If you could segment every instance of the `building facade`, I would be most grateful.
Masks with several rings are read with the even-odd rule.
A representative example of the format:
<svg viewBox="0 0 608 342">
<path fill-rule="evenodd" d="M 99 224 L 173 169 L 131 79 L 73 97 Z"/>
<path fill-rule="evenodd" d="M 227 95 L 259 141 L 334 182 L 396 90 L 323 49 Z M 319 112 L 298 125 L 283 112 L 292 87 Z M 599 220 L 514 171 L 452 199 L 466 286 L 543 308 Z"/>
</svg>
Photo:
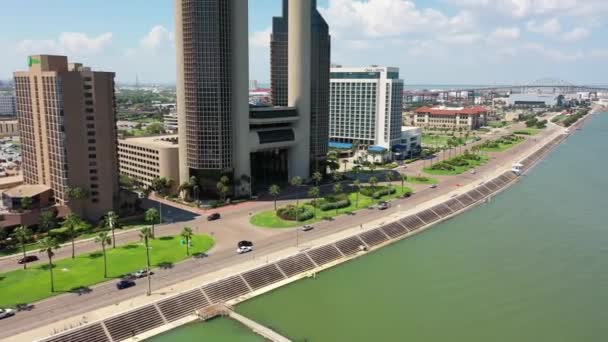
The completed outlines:
<svg viewBox="0 0 608 342">
<path fill-rule="evenodd" d="M 289 43 L 287 50 L 288 84 L 286 107 L 273 107 L 263 110 L 249 108 L 248 29 L 248 0 L 176 0 L 177 93 L 180 151 L 180 183 L 194 176 L 198 179 L 202 196 L 216 194 L 216 185 L 221 176 L 225 175 L 232 179 L 232 185 L 247 179 L 253 179 L 253 184 L 261 184 L 259 177 L 277 182 L 285 181 L 294 176 L 308 178 L 311 173 L 311 158 L 304 158 L 321 152 L 311 152 L 311 145 L 320 139 L 311 139 L 312 91 L 312 37 L 313 9 L 311 1 L 289 0 L 287 32 Z M 250 190 L 240 185 L 234 192 L 248 194 Z"/>
<path fill-rule="evenodd" d="M 177 135 L 168 135 L 164 136 L 141 137 L 121 139 L 118 140 L 118 157 L 120 174 L 130 177 L 137 182 L 139 186 L 150 187 L 154 178 L 165 178 L 172 181 L 172 186 L 173 190 L 177 189 L 179 176 L 179 160 L 178 139 Z"/>
<path fill-rule="evenodd" d="M 11 93 L 0 93 L 0 116 L 7 116 L 12 117 L 16 115 L 16 111 L 15 96 Z"/>
<path fill-rule="evenodd" d="M 331 69 L 330 94 L 330 140 L 334 142 L 349 143 L 357 142 L 362 145 L 379 146 L 388 150 L 400 142 L 402 121 L 402 108 L 403 80 L 399 79 L 399 69 L 390 67 L 375 67 L 349 68 L 336 67 Z"/>
<path fill-rule="evenodd" d="M 0 120 L 0 137 L 6 137 L 15 136 L 19 135 L 18 125 L 18 121 L 16 120 Z"/>
<path fill-rule="evenodd" d="M 310 75 L 311 89 L 310 100 L 311 104 L 310 119 L 310 144 L 311 164 L 313 171 L 321 170 L 328 151 L 329 125 L 329 80 L 331 60 L 331 38 L 329 34 L 329 26 L 318 11 L 316 0 L 304 1 L 310 4 L 312 13 L 311 32 L 311 44 L 309 56 L 310 60 Z M 270 48 L 271 58 L 271 86 L 272 102 L 274 106 L 288 106 L 288 25 L 289 0 L 283 0 L 283 16 L 273 18 Z"/>
<path fill-rule="evenodd" d="M 465 130 L 474 130 L 485 125 L 488 110 L 479 106 L 464 108 L 461 107 L 457 108 L 445 107 L 442 106 L 438 107 L 423 107 L 419 108 L 415 111 L 414 122 L 414 126 L 434 129 Z"/>
<path fill-rule="evenodd" d="M 93 71 L 79 64 L 69 64 L 66 56 L 41 55 L 29 57 L 29 71 L 14 73 L 16 93 L 17 115 L 19 123 L 22 152 L 24 184 L 43 185 L 52 188 L 54 201 L 61 205 L 67 205 L 78 214 L 92 220 L 97 220 L 110 210 L 114 209 L 119 189 L 116 150 L 116 131 L 114 91 L 114 73 Z M 84 198 L 78 199 L 69 198 L 69 189 L 81 188 L 89 195 Z"/>
</svg>

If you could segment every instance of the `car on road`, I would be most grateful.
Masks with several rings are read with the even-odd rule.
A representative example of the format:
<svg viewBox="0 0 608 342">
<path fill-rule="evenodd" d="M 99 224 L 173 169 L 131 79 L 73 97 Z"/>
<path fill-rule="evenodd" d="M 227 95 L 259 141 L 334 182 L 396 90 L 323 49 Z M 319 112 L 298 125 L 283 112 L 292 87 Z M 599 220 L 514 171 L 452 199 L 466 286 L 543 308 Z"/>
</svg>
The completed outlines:
<svg viewBox="0 0 608 342">
<path fill-rule="evenodd" d="M 307 231 L 310 231 L 314 229 L 314 227 L 310 225 L 305 225 L 300 229 L 305 232 Z"/>
<path fill-rule="evenodd" d="M 378 209 L 381 210 L 385 210 L 389 208 L 390 206 L 391 205 L 387 202 L 383 202 L 385 201 L 378 203 Z"/>
<path fill-rule="evenodd" d="M 133 278 L 138 279 L 146 277 L 148 274 L 147 270 L 143 269 L 142 269 L 130 274 Z M 151 271 L 148 273 L 151 275 L 155 274 Z"/>
<path fill-rule="evenodd" d="M 207 219 L 208 221 L 212 221 L 217 220 L 221 218 L 221 215 L 218 213 L 213 213 L 209 215 L 208 214 Z"/>
<path fill-rule="evenodd" d="M 237 247 L 237 253 L 240 254 L 251 252 L 253 249 L 253 243 L 250 241 L 244 241 L 246 240 L 238 242 Z"/>
<path fill-rule="evenodd" d="M 477 174 L 476 173 L 476 171 L 474 168 L 470 173 L 473 175 Z"/>
<path fill-rule="evenodd" d="M 25 264 L 31 262 L 37 261 L 40 259 L 36 256 L 34 255 L 30 255 L 19 259 L 18 262 L 18 264 Z"/>
<path fill-rule="evenodd" d="M 136 285 L 136 284 L 133 280 L 123 279 L 116 284 L 117 289 L 120 290 L 132 287 Z"/>
<path fill-rule="evenodd" d="M 437 184 L 433 184 L 429 186 L 429 188 L 433 189 L 437 188 Z"/>
<path fill-rule="evenodd" d="M 2 319 L 10 317 L 15 315 L 15 310 L 11 309 L 6 309 L 0 308 L 0 319 Z"/>
</svg>

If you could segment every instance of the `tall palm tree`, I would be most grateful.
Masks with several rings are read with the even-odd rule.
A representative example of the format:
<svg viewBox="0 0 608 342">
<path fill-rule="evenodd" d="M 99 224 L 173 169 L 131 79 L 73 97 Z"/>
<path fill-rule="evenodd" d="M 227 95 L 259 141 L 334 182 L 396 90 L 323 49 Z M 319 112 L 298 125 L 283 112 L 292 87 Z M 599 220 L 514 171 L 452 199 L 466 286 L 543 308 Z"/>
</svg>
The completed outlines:
<svg viewBox="0 0 608 342">
<path fill-rule="evenodd" d="M 355 179 L 354 183 L 353 181 L 353 186 L 355 187 L 356 191 L 356 205 L 355 209 L 357 209 L 359 208 L 358 204 L 359 200 L 360 187 L 361 183 L 359 179 Z"/>
<path fill-rule="evenodd" d="M 150 259 L 150 250 L 149 243 L 151 239 L 154 239 L 154 234 L 153 230 L 149 227 L 143 227 L 140 231 L 139 235 L 141 240 L 144 244 L 146 251 L 146 269 L 148 281 L 147 296 L 151 295 L 151 277 L 150 270 L 151 266 Z"/>
<path fill-rule="evenodd" d="M 190 189 L 192 193 L 191 196 L 193 196 L 196 201 L 197 199 L 198 201 L 199 197 L 200 188 L 198 180 L 196 176 L 191 176 L 188 182 Z"/>
<path fill-rule="evenodd" d="M 407 182 L 407 175 L 401 175 L 401 184 L 402 192 L 404 192 L 404 184 L 406 180 Z"/>
<path fill-rule="evenodd" d="M 42 212 L 41 212 L 38 224 L 39 230 L 43 232 L 46 232 L 56 227 L 56 216 L 54 212 L 47 210 Z"/>
<path fill-rule="evenodd" d="M 23 226 L 17 227 L 13 233 L 13 236 L 19 243 L 22 249 L 23 256 L 25 259 L 26 255 L 26 245 L 28 241 L 30 241 L 33 235 L 32 231 L 27 227 L 22 225 Z M 27 263 L 23 261 L 23 268 L 26 269 L 27 267 Z"/>
<path fill-rule="evenodd" d="M 375 177 L 370 177 L 368 181 L 369 183 L 372 187 L 376 187 L 376 186 L 378 182 L 377 178 Z"/>
<path fill-rule="evenodd" d="M 181 235 L 184 239 L 185 240 L 187 256 L 191 255 L 189 251 L 191 239 L 192 241 L 193 232 L 192 228 L 188 227 L 184 227 L 181 233 Z"/>
<path fill-rule="evenodd" d="M 277 210 L 277 199 L 281 192 L 281 188 L 276 184 L 274 184 L 270 186 L 269 190 L 269 194 L 273 196 L 274 200 L 274 207 L 275 213 Z"/>
<path fill-rule="evenodd" d="M 346 172 L 347 171 L 348 159 L 343 159 L 342 162 L 344 165 L 344 172 Z"/>
<path fill-rule="evenodd" d="M 316 219 L 316 211 L 318 204 L 318 199 L 320 195 L 320 188 L 315 186 L 310 189 L 308 193 L 309 196 L 314 198 L 315 200 L 315 205 L 313 206 L 314 216 Z"/>
<path fill-rule="evenodd" d="M 299 192 L 299 188 L 302 184 L 302 178 L 298 176 L 294 176 L 290 181 L 290 184 L 294 187 L 296 188 L 296 213 L 295 218 L 296 216 L 296 222 L 298 222 L 299 200 L 300 196 L 298 190 Z"/>
<path fill-rule="evenodd" d="M 104 278 L 107 278 L 107 264 L 106 249 L 106 245 L 110 244 L 111 243 L 113 239 L 109 237 L 109 232 L 106 230 L 102 231 L 101 230 L 95 238 L 95 243 L 100 243 L 102 247 L 103 258 L 104 262 Z"/>
<path fill-rule="evenodd" d="M 152 234 L 156 233 L 155 232 L 155 225 L 160 219 L 159 211 L 154 208 L 149 208 L 145 213 L 145 221 L 151 224 Z"/>
<path fill-rule="evenodd" d="M 42 253 L 46 253 L 49 261 L 50 281 L 51 288 L 51 292 L 54 292 L 54 288 L 53 267 L 52 258 L 54 255 L 54 251 L 60 247 L 59 243 L 55 238 L 51 237 L 45 237 L 39 241 L 40 251 Z"/>
<path fill-rule="evenodd" d="M 75 239 L 78 235 L 79 230 L 83 225 L 83 221 L 76 215 L 70 212 L 65 218 L 62 225 L 65 229 L 67 235 L 71 242 L 72 252 L 72 259 L 76 258 L 75 257 Z"/>
<path fill-rule="evenodd" d="M 335 183 L 333 186 L 333 191 L 337 197 L 339 195 L 343 192 L 343 187 L 341 183 Z M 338 206 L 336 206 L 336 215 L 338 215 Z"/>
<path fill-rule="evenodd" d="M 113 211 L 111 211 L 107 213 L 105 223 L 106 227 L 110 229 L 111 231 L 112 239 L 111 237 L 112 243 L 112 248 L 115 248 L 115 229 L 118 228 L 118 222 L 119 216 Z"/>
<path fill-rule="evenodd" d="M 312 176 L 313 180 L 315 181 L 315 185 L 318 187 L 323 178 L 323 176 L 320 172 L 316 171 Z"/>
<path fill-rule="evenodd" d="M 376 170 L 376 166 L 373 161 L 369 166 L 369 170 L 370 170 L 373 176 L 374 173 L 375 168 Z"/>
</svg>

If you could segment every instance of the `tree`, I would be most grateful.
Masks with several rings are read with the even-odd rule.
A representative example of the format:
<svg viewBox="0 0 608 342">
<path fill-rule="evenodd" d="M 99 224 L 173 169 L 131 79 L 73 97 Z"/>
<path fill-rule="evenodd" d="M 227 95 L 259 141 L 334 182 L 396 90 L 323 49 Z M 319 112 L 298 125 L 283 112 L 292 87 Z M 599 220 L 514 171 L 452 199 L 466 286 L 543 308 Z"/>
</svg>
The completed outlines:
<svg viewBox="0 0 608 342">
<path fill-rule="evenodd" d="M 274 184 L 270 186 L 269 190 L 269 194 L 273 196 L 274 200 L 274 205 L 275 213 L 277 210 L 277 199 L 281 192 L 281 188 L 276 184 Z"/>
<path fill-rule="evenodd" d="M 115 229 L 118 228 L 118 222 L 119 216 L 113 211 L 111 211 L 107 213 L 105 220 L 105 226 L 111 230 L 112 238 L 112 248 L 115 248 Z"/>
<path fill-rule="evenodd" d="M 378 181 L 376 177 L 370 177 L 368 181 L 371 186 L 374 187 L 377 185 Z"/>
<path fill-rule="evenodd" d="M 22 211 L 23 210 L 29 210 L 33 202 L 31 197 L 23 197 L 20 202 Z"/>
<path fill-rule="evenodd" d="M 152 179 L 150 187 L 150 189 L 156 192 L 160 195 L 164 195 L 163 196 L 167 194 L 172 185 L 173 181 L 164 177 L 160 178 L 156 178 Z"/>
<path fill-rule="evenodd" d="M 348 159 L 343 159 L 342 162 L 344 166 L 344 172 L 346 172 L 347 171 Z"/>
<path fill-rule="evenodd" d="M 316 211 L 318 204 L 318 199 L 320 195 L 320 188 L 315 186 L 310 189 L 308 193 L 309 196 L 314 198 L 315 200 L 315 205 L 313 206 L 314 214 L 315 219 L 316 217 Z"/>
<path fill-rule="evenodd" d="M 374 173 L 375 168 L 376 170 L 376 165 L 373 163 L 372 162 L 369 166 L 369 170 L 370 170 L 373 175 Z"/>
<path fill-rule="evenodd" d="M 154 239 L 154 234 L 153 230 L 149 227 L 144 227 L 140 230 L 139 237 L 140 235 L 140 240 L 144 242 L 144 244 L 146 251 L 146 270 L 148 281 L 147 296 L 151 295 L 151 277 L 150 270 L 151 266 L 150 261 L 150 250 L 149 243 L 151 239 Z"/>
<path fill-rule="evenodd" d="M 162 124 L 158 122 L 154 122 L 156 123 L 149 124 L 145 129 L 145 134 L 148 135 L 153 135 L 164 134 L 165 132 L 165 130 Z"/>
<path fill-rule="evenodd" d="M 401 175 L 401 184 L 402 192 L 404 192 L 404 187 L 405 187 L 404 185 L 406 184 L 404 184 L 407 180 L 407 175 Z"/>
<path fill-rule="evenodd" d="M 185 242 L 187 255 L 188 257 L 190 254 L 189 250 L 190 248 L 190 243 L 192 239 L 193 233 L 193 232 L 192 228 L 188 227 L 184 227 L 181 233 L 181 235 L 183 238 Z"/>
<path fill-rule="evenodd" d="M 229 178 L 226 176 L 222 176 L 219 181 L 216 185 L 216 187 L 220 195 L 221 201 L 224 202 L 226 201 L 226 198 L 230 190 L 229 184 L 230 182 Z"/>
<path fill-rule="evenodd" d="M 391 173 L 393 172 L 388 172 L 385 177 L 386 177 L 387 182 L 389 182 L 389 188 L 393 187 L 392 186 L 392 182 L 394 179 L 395 178 L 393 174 Z"/>
<path fill-rule="evenodd" d="M 294 187 L 296 188 L 296 218 L 296 222 L 298 222 L 299 206 L 299 188 L 302 184 L 302 178 L 298 176 L 294 176 L 290 181 L 290 184 Z"/>
<path fill-rule="evenodd" d="M 72 253 L 72 259 L 76 258 L 75 257 L 75 239 L 78 235 L 80 230 L 82 230 L 85 224 L 78 216 L 70 212 L 65 218 L 62 227 L 66 230 L 66 234 L 71 241 Z"/>
<path fill-rule="evenodd" d="M 337 197 L 339 195 L 343 192 L 343 188 L 341 183 L 335 183 L 333 186 L 333 191 Z M 338 206 L 336 206 L 336 216 L 338 213 Z"/>
<path fill-rule="evenodd" d="M 198 180 L 196 176 L 191 176 L 188 182 L 190 189 L 192 193 L 191 195 L 193 196 L 195 200 L 198 200 L 199 198 L 200 186 Z"/>
<path fill-rule="evenodd" d="M 49 261 L 50 281 L 51 288 L 51 292 L 54 292 L 54 288 L 53 267 L 52 258 L 54 255 L 54 251 L 60 247 L 58 242 L 55 238 L 51 237 L 45 237 L 39 241 L 40 253 L 46 253 Z"/>
<path fill-rule="evenodd" d="M 335 151 L 330 151 L 327 156 L 326 162 L 331 171 L 334 171 L 339 169 L 338 153 Z"/>
<path fill-rule="evenodd" d="M 334 173 L 332 176 L 334 182 L 340 182 L 342 178 L 342 175 L 338 173 Z"/>
<path fill-rule="evenodd" d="M 358 204 L 359 200 L 359 196 L 360 188 L 361 183 L 359 179 L 356 179 L 353 183 L 354 186 L 356 190 L 356 209 L 360 208 L 359 207 Z"/>
<path fill-rule="evenodd" d="M 17 227 L 13 233 L 13 236 L 19 243 L 22 249 L 23 256 L 25 259 L 26 255 L 26 246 L 27 242 L 31 240 L 33 235 L 31 230 L 27 227 L 22 225 L 23 226 Z M 23 264 L 24 269 L 28 268 L 27 267 L 27 263 L 25 261 Z"/>
<path fill-rule="evenodd" d="M 155 225 L 160 219 L 160 215 L 158 211 L 154 208 L 149 208 L 145 213 L 145 218 L 146 222 L 150 223 L 151 225 L 152 234 L 154 235 L 155 229 Z"/>
<path fill-rule="evenodd" d="M 95 238 L 95 242 L 101 244 L 103 256 L 104 266 L 104 278 L 107 278 L 107 264 L 106 249 L 106 245 L 112 243 L 113 239 L 109 237 L 108 231 L 104 230 L 105 231 L 100 231 L 96 237 Z"/>
<path fill-rule="evenodd" d="M 191 196 L 192 196 L 191 191 L 191 186 L 189 182 L 183 182 L 178 188 L 178 192 L 182 197 L 184 200 L 188 201 Z"/>
<path fill-rule="evenodd" d="M 323 176 L 320 172 L 316 171 L 312 176 L 313 180 L 315 181 L 315 185 L 318 187 L 323 178 Z"/>
<path fill-rule="evenodd" d="M 56 228 L 57 223 L 56 220 L 56 213 L 52 211 L 46 210 L 47 211 L 42 211 L 40 215 L 38 225 L 39 231 L 43 232 L 47 232 L 52 229 Z"/>
</svg>

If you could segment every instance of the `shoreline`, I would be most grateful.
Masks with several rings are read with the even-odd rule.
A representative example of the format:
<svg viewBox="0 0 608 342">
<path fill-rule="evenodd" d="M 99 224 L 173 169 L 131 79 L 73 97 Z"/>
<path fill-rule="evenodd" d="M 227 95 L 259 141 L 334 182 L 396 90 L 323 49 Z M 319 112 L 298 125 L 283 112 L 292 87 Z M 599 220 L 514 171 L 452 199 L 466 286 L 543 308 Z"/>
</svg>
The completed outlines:
<svg viewBox="0 0 608 342">
<path fill-rule="evenodd" d="M 61 338 L 86 338 L 83 334 L 94 330 L 109 336 L 110 331 L 106 326 L 109 321 L 121 319 L 125 320 L 146 308 L 152 308 L 160 318 L 161 325 L 142 331 L 135 337 L 121 340 L 133 341 L 151 337 L 187 323 L 198 320 L 191 310 L 185 317 L 172 320 L 164 317 L 165 312 L 164 308 L 169 301 L 180 302 L 179 298 L 192 293 L 201 293 L 207 304 L 217 303 L 219 298 L 224 302 L 234 305 L 249 299 L 358 257 L 385 246 L 415 235 L 482 203 L 487 198 L 495 195 L 508 188 L 518 180 L 504 165 L 497 165 L 495 170 L 482 179 L 466 185 L 462 188 L 386 218 L 386 222 L 372 222 L 366 230 L 355 227 L 317 239 L 326 240 L 314 246 L 302 249 L 292 248 L 288 255 L 284 249 L 279 256 L 266 256 L 266 263 L 255 262 L 243 262 L 242 268 L 227 275 L 222 279 L 216 276 L 215 282 L 202 282 L 195 287 L 138 307 L 107 317 L 43 339 L 43 341 L 51 341 Z M 525 173 L 543 159 L 569 135 L 561 133 L 566 129 L 561 127 L 545 137 L 535 146 L 512 158 L 524 161 Z M 570 127 L 570 129 L 580 128 L 592 115 L 606 109 L 594 108 L 589 114 Z M 25 339 L 26 332 L 6 339 L 8 341 Z M 37 329 L 39 336 L 46 327 L 47 335 L 52 330 L 47 326 Z M 358 251 L 361 245 L 365 246 L 367 251 Z M 142 323 L 136 319 L 134 324 Z M 29 335 L 28 341 L 34 336 Z"/>
</svg>

